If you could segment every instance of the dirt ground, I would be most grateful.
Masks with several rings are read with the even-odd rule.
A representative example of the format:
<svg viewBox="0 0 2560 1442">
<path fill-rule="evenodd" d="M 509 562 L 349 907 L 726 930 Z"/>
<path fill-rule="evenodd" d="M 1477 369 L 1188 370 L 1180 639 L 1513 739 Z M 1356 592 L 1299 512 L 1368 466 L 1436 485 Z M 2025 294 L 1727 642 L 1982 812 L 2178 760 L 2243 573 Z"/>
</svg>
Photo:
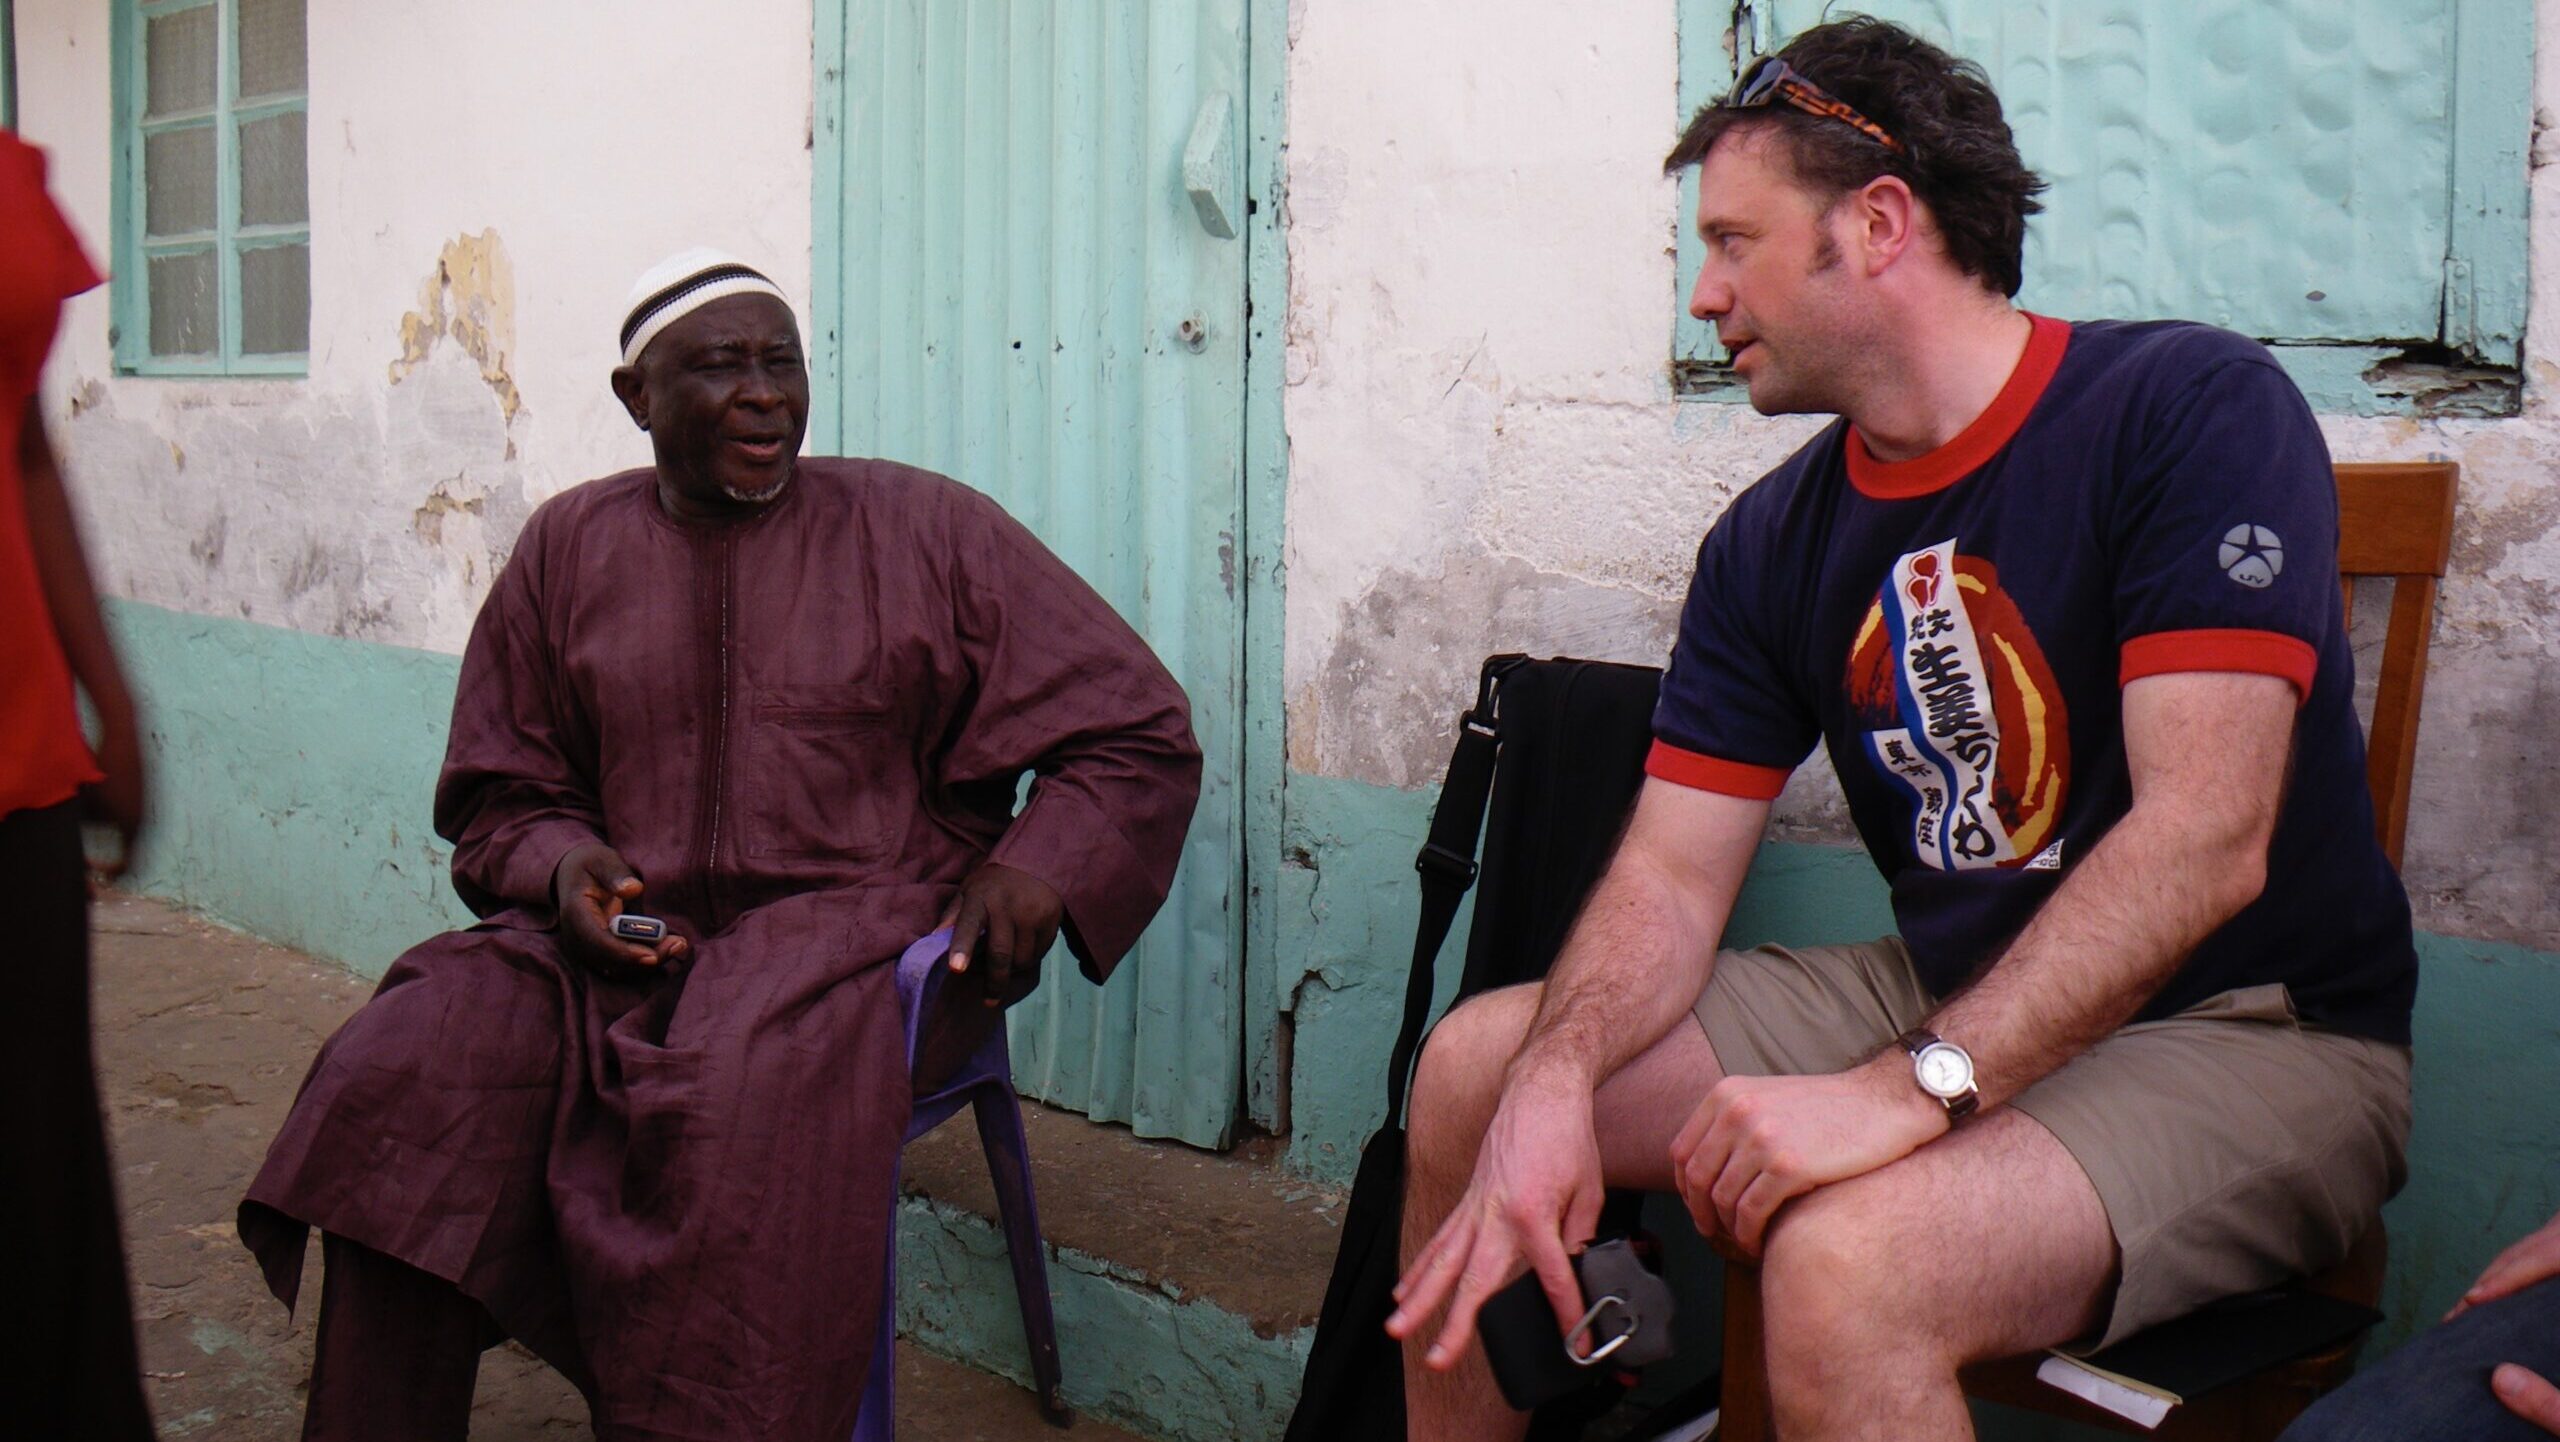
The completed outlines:
<svg viewBox="0 0 2560 1442">
<path fill-rule="evenodd" d="M 372 984 L 330 964 L 223 929 L 155 902 L 111 892 L 95 908 L 96 1037 L 100 1083 L 118 1167 L 139 1334 L 151 1403 L 163 1437 L 248 1442 L 296 1437 L 310 1358 L 310 1328 L 276 1304 L 233 1231 L 236 1203 L 319 1043 L 368 995 Z M 1026 1390 L 901 1345 L 898 1386 L 899 1433 L 906 1442 L 982 1442 L 1050 1436 Z M 510 1345 L 489 1353 L 482 1368 L 471 1436 L 496 1442 L 589 1435 L 584 1404 L 571 1387 L 529 1355 Z M 1130 1442 L 1129 1434 L 1087 1419 L 1072 1431 L 1079 1442 Z M 316 1305 L 319 1262 L 314 1241 L 304 1298 Z"/>
</svg>

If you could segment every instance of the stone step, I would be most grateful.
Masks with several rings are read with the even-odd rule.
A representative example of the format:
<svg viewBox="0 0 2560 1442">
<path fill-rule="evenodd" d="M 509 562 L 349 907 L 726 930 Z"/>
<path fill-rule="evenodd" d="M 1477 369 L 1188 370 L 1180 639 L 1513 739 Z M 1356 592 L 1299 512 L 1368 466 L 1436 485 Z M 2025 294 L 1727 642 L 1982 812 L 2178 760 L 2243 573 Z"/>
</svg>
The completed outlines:
<svg viewBox="0 0 2560 1442">
<path fill-rule="evenodd" d="M 1065 1397 L 1075 1408 L 1165 1442 L 1247 1442 L 1278 1438 L 1286 1425 L 1339 1236 L 1344 1195 L 1284 1172 L 1278 1142 L 1261 1138 L 1224 1155 L 1135 1137 L 1128 1129 L 1025 1103 L 1025 1122 L 1059 1332 Z M 900 1234 L 900 1332 L 926 1348 L 1028 1383 L 1028 1361 L 987 1169 L 974 1126 L 959 1116 L 907 1148 Z"/>
</svg>

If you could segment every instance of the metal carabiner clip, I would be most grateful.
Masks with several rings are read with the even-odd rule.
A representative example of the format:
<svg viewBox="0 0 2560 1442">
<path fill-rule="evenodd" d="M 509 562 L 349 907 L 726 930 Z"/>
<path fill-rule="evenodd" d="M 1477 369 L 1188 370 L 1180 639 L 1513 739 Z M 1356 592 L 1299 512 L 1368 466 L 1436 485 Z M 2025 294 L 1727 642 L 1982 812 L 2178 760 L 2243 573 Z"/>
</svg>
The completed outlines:
<svg viewBox="0 0 2560 1442">
<path fill-rule="evenodd" d="M 1586 1355 L 1576 1353 L 1576 1345 L 1589 1335 L 1605 1310 L 1614 1306 L 1625 1312 L 1631 1312 L 1622 1296 L 1611 1294 L 1600 1298 L 1565 1337 L 1564 1347 L 1567 1357 L 1577 1366 L 1588 1367 L 1596 1365 L 1617 1351 L 1635 1335 L 1639 1323 L 1631 1317 L 1625 1330 L 1597 1345 Z"/>
</svg>

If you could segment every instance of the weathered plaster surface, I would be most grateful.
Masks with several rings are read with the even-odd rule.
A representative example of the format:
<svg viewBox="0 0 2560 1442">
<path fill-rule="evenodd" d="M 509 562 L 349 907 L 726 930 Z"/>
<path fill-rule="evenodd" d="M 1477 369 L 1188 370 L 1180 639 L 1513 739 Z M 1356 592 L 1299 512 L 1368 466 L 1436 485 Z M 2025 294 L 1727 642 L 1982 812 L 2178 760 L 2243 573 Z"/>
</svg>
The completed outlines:
<svg viewBox="0 0 2560 1442">
<path fill-rule="evenodd" d="M 1509 649 L 1657 662 L 1666 652 L 1697 538 L 1730 498 L 1813 431 L 1811 420 L 1760 418 L 1738 404 L 1673 400 L 1668 383 L 1676 191 L 1657 165 L 1677 127 L 1672 3 L 1563 8 L 1524 0 L 1419 0 L 1392 8 L 1299 4 L 1290 59 L 1289 572 L 1285 689 L 1293 770 L 1394 788 L 1435 785 L 1466 680 L 1483 654 Z M 2542 140 L 2533 181 L 2533 308 L 2524 414 L 2501 421 L 2323 419 L 2335 454 L 2350 459 L 2453 458 L 2464 466 L 2461 532 L 2441 609 L 2416 778 L 2408 874 L 2425 927 L 2549 949 L 2560 944 L 2560 845 L 2547 819 L 2560 811 L 2560 687 L 2548 679 L 2560 656 L 2560 327 L 2560 186 Z M 1817 761 L 1780 803 L 1780 835 L 1847 841 L 1836 785 Z M 2546 114 L 2560 103 L 2560 47 L 2541 46 L 2537 83 Z M 2539 23 L 2560 23 L 2560 0 L 2539 0 Z"/>
<path fill-rule="evenodd" d="M 293 379 L 183 380 L 116 375 L 104 288 L 68 306 L 44 397 L 45 414 L 82 498 L 107 587 L 156 606 L 454 653 L 531 505 L 579 481 L 647 460 L 648 450 L 607 387 L 623 300 L 632 276 L 676 248 L 715 244 L 763 263 L 791 295 L 806 297 L 811 226 L 808 144 L 810 12 L 784 6 L 744 26 L 724 10 L 664 0 L 617 6 L 608 21 L 581 7 L 471 0 L 425 8 L 311 0 L 309 14 L 312 345 L 308 375 Z M 22 130 L 53 155 L 53 190 L 103 263 L 110 234 L 108 7 L 86 0 L 23 0 L 16 8 Z"/>
<path fill-rule="evenodd" d="M 145 712 L 152 791 L 150 828 L 129 885 L 377 976 L 416 940 L 472 921 L 447 880 L 452 852 L 433 833 L 431 800 L 459 668 L 452 656 L 113 600 L 108 615 Z"/>
<path fill-rule="evenodd" d="M 1275 1337 L 1258 1337 L 1244 1317 L 1102 1259 L 1060 1247 L 1051 1254 L 1048 1274 L 1061 1343 L 1062 1390 L 1070 1406 L 1171 1442 L 1212 1442 L 1279 1437 L 1295 1399 L 1314 1329 L 1300 1328 Z M 1002 1233 L 982 1218 L 925 1197 L 906 1197 L 898 1210 L 898 1331 L 920 1345 L 1029 1384 L 1029 1370 Z"/>
<path fill-rule="evenodd" d="M 307 631 L 457 651 L 483 594 L 532 504 L 502 411 L 468 355 L 444 345 L 386 393 L 313 398 L 287 394 L 298 382 L 116 381 L 85 377 L 53 426 L 84 503 L 105 587 L 121 595 L 199 614 L 232 616 Z"/>
</svg>

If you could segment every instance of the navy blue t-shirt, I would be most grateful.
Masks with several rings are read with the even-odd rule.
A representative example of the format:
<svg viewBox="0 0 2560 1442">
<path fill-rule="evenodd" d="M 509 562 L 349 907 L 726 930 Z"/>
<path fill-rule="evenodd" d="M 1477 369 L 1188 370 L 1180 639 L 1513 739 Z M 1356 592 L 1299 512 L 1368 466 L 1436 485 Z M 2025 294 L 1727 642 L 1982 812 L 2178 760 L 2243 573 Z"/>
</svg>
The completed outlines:
<svg viewBox="0 0 2560 1442">
<path fill-rule="evenodd" d="M 2271 844 L 2264 894 L 2207 939 L 2140 1015 L 2155 1019 L 2237 986 L 2284 982 L 2306 1022 L 2405 1044 L 2416 969 L 2407 899 L 2376 838 L 2337 569 L 2337 498 L 2326 447 L 2303 397 L 2262 346 L 2230 333 L 2185 323 L 2065 323 L 2039 317 L 2018 368 L 1985 415 L 1940 449 L 1906 463 L 1877 462 L 1845 421 L 1831 426 L 1738 498 L 1705 538 L 1662 691 L 1648 771 L 1666 780 L 1751 797 L 1773 797 L 1818 738 L 1825 743 L 1926 987 L 1943 997 L 1995 959 L 2131 802 L 2120 687 L 2144 675 L 2193 671 L 2256 672 L 2287 678 L 2300 698 L 2291 781 Z"/>
</svg>

